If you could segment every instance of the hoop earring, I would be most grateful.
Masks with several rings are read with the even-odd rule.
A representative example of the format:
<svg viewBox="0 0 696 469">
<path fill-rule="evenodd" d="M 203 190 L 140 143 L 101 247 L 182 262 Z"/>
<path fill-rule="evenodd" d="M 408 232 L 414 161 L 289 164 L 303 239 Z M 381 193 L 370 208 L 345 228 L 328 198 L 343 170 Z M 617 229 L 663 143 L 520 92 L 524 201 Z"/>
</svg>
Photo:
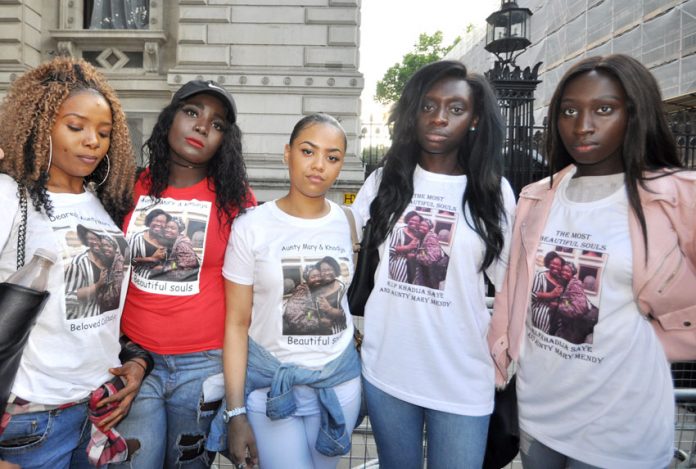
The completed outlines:
<svg viewBox="0 0 696 469">
<path fill-rule="evenodd" d="M 97 184 L 97 187 L 99 187 L 103 185 L 106 181 L 108 177 L 110 170 L 110 161 L 108 153 L 104 155 L 105 156 L 107 164 L 107 170 L 105 175 L 103 179 L 100 183 Z"/>
<path fill-rule="evenodd" d="M 49 174 L 50 169 L 52 162 L 52 155 L 53 151 L 52 144 L 52 139 L 50 135 L 49 136 L 49 157 L 48 164 L 46 170 L 46 174 Z"/>
</svg>

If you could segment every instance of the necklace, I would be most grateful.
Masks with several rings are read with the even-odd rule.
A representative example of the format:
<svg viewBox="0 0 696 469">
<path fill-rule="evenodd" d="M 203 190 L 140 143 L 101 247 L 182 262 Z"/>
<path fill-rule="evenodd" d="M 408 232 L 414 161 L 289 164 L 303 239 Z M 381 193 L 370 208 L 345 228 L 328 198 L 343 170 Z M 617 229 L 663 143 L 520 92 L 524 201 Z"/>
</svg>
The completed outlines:
<svg viewBox="0 0 696 469">
<path fill-rule="evenodd" d="M 170 157 L 169 160 L 176 165 L 190 169 L 199 168 L 207 167 L 207 163 L 194 163 L 179 155 L 175 155 L 175 157 Z M 185 162 L 185 164 L 177 160 L 179 158 Z"/>
</svg>

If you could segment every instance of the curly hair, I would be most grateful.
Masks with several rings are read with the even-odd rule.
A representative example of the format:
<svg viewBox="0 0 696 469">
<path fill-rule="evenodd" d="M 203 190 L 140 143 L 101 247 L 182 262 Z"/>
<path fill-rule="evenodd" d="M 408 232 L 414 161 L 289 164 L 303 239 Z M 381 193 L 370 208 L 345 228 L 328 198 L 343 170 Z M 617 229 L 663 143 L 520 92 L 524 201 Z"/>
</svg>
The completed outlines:
<svg viewBox="0 0 696 469">
<path fill-rule="evenodd" d="M 246 168 L 242 155 L 242 133 L 235 121 L 233 116 L 228 115 L 222 143 L 215 154 L 207 165 L 207 177 L 214 187 L 218 217 L 222 226 L 229 226 L 236 215 L 244 212 L 250 201 L 249 186 Z M 149 160 L 148 166 L 149 172 L 142 174 L 143 182 L 148 191 L 149 196 L 156 200 L 161 199 L 163 193 L 169 184 L 170 160 L 170 149 L 168 141 L 168 135 L 176 114 L 184 104 L 184 100 L 174 100 L 160 112 L 151 135 L 143 146 L 143 153 Z"/>
<path fill-rule="evenodd" d="M 102 160 L 93 173 L 85 179 L 115 223 L 120 225 L 133 203 L 132 193 L 135 164 L 126 118 L 116 94 L 103 75 L 85 60 L 67 57 L 58 57 L 25 73 L 13 82 L 0 108 L 0 146 L 5 152 L 5 158 L 0 161 L 0 172 L 7 174 L 18 183 L 26 187 L 36 211 L 44 210 L 48 215 L 52 215 L 52 207 L 46 187 L 48 181 L 50 137 L 56 118 L 63 103 L 73 94 L 88 90 L 96 91 L 109 103 L 112 115 L 112 127 L 108 152 L 109 157 Z M 108 177 L 102 186 L 97 185 L 108 173 Z"/>
<path fill-rule="evenodd" d="M 414 189 L 413 176 L 419 161 L 421 148 L 417 140 L 416 126 L 423 98 L 434 85 L 442 79 L 452 78 L 464 81 L 471 87 L 474 107 L 473 114 L 479 119 L 475 132 L 467 132 L 461 143 L 457 158 L 467 177 L 466 187 L 462 199 L 462 211 L 467 204 L 471 216 L 465 215 L 466 222 L 486 245 L 481 270 L 486 268 L 502 253 L 504 208 L 501 186 L 503 167 L 502 147 L 504 136 L 504 125 L 493 90 L 484 77 L 468 71 L 464 64 L 458 61 L 443 60 L 423 66 L 407 82 L 400 98 L 393 108 L 388 122 L 393 128 L 392 145 L 381 162 L 382 168 L 382 177 L 377 194 L 370 207 L 374 236 L 371 240 L 375 246 L 379 245 L 393 229 L 398 219 L 411 201 Z"/>
</svg>

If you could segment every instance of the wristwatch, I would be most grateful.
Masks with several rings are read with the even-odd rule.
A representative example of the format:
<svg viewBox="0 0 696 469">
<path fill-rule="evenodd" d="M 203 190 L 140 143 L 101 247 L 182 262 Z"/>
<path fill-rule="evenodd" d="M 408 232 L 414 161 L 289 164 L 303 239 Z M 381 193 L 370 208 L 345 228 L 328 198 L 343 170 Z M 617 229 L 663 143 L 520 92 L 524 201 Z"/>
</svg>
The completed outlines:
<svg viewBox="0 0 696 469">
<path fill-rule="evenodd" d="M 223 422 L 225 423 L 229 423 L 231 419 L 239 415 L 246 414 L 247 412 L 246 407 L 242 406 L 243 407 L 239 407 L 229 410 L 225 410 L 222 415 Z"/>
</svg>

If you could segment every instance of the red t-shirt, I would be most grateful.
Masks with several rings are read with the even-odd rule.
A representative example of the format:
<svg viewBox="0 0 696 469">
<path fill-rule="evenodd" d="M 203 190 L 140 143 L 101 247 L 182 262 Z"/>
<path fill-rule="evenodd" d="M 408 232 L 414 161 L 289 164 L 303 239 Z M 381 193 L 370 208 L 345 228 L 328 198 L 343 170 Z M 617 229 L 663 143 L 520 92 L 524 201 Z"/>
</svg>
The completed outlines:
<svg viewBox="0 0 696 469">
<path fill-rule="evenodd" d="M 182 354 L 222 348 L 223 343 L 225 315 L 224 279 L 221 272 L 230 231 L 219 219 L 215 203 L 214 187 L 206 179 L 188 188 L 167 187 L 158 203 L 154 204 L 143 181 L 146 176 L 146 171 L 135 185 L 135 208 L 125 219 L 124 228 L 129 244 L 133 267 L 121 323 L 123 332 L 146 349 L 161 354 Z M 249 190 L 250 205 L 256 205 L 255 196 Z"/>
</svg>

